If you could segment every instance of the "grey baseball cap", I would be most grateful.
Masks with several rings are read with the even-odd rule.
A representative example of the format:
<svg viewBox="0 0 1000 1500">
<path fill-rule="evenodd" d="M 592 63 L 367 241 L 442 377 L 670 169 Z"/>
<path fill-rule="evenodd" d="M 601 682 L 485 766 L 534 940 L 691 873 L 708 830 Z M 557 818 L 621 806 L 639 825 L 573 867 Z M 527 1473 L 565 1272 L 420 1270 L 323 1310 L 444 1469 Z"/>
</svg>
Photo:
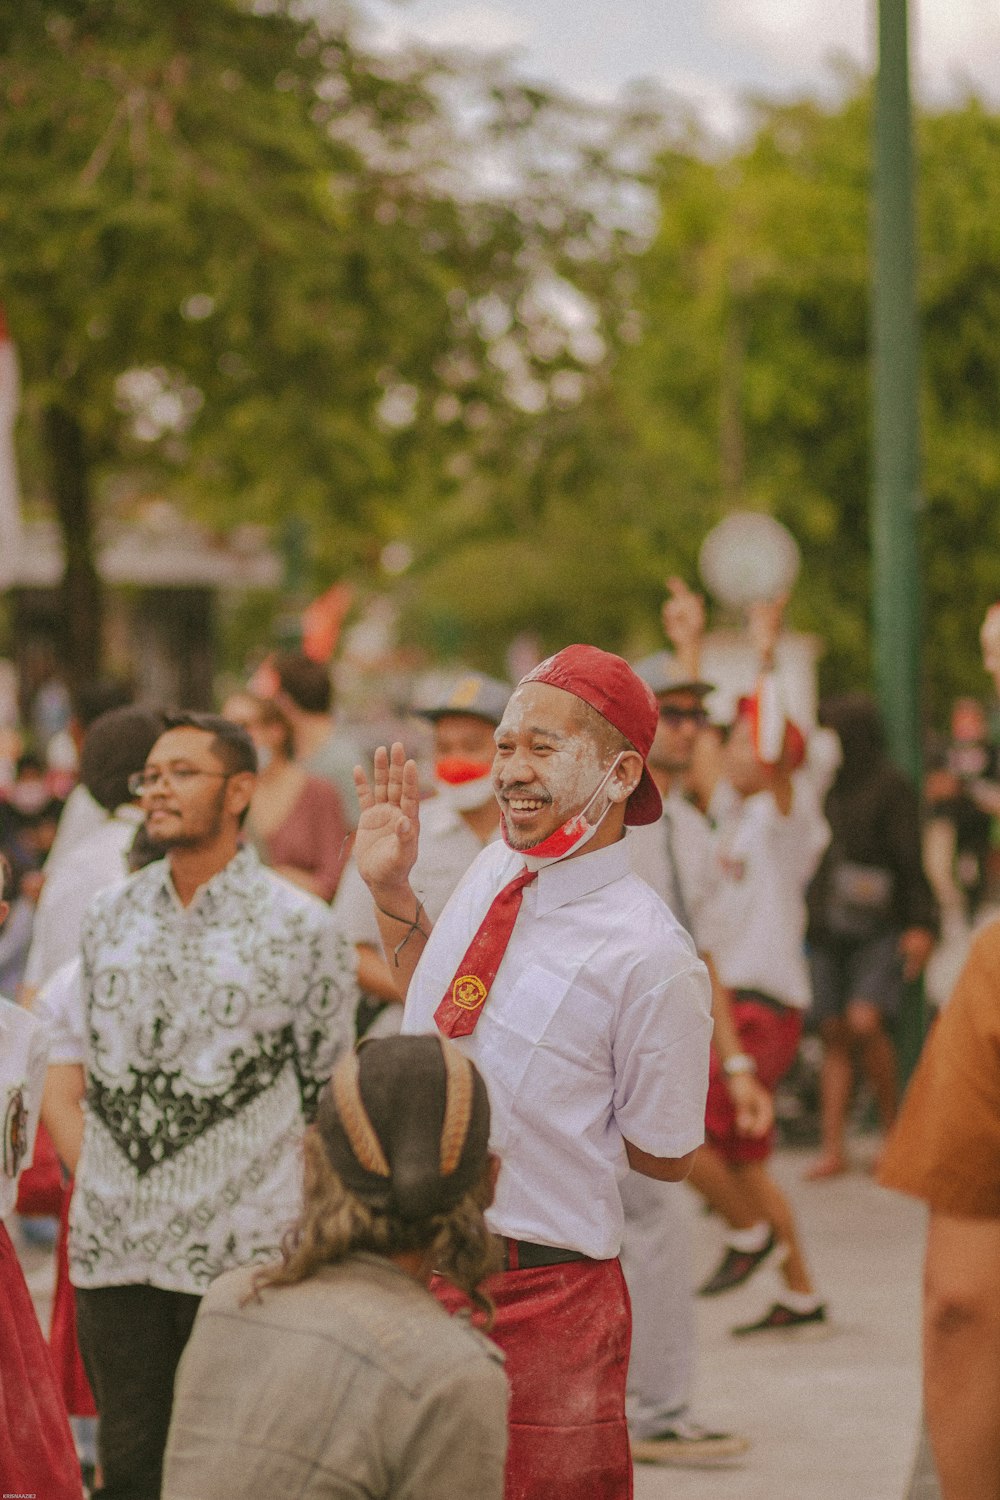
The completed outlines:
<svg viewBox="0 0 1000 1500">
<path fill-rule="evenodd" d="M 681 667 L 675 655 L 666 651 L 659 651 L 644 658 L 634 664 L 634 670 L 657 697 L 678 690 L 705 696 L 713 692 L 713 685 L 699 679 L 692 679 Z"/>
<path fill-rule="evenodd" d="M 477 672 L 470 671 L 456 676 L 443 684 L 439 683 L 431 694 L 413 703 L 412 712 L 433 722 L 446 715 L 463 714 L 484 719 L 495 725 L 500 723 L 512 691 L 509 684 Z"/>
</svg>

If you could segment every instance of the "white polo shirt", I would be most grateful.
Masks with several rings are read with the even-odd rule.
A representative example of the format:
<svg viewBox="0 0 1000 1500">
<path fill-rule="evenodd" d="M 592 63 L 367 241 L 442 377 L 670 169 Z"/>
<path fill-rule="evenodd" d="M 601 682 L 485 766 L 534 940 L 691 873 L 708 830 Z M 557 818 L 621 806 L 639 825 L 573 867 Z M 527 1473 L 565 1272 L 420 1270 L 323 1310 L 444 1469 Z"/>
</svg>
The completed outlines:
<svg viewBox="0 0 1000 1500">
<path fill-rule="evenodd" d="M 456 1043 L 478 1066 L 488 1086 L 492 1111 L 491 1145 L 503 1159 L 496 1200 L 487 1217 L 494 1233 L 571 1249 L 599 1260 L 619 1252 L 624 1219 L 618 1183 L 628 1170 L 624 1139 L 656 1157 L 681 1157 L 703 1142 L 710 1031 L 710 981 L 690 939 L 657 895 L 631 869 L 626 839 L 606 848 L 545 867 L 525 890 L 517 923 L 474 1032 Z M 433 1032 L 435 1011 L 495 895 L 525 867 L 522 857 L 499 842 L 481 852 L 438 920 L 410 985 L 402 1027 L 406 1034 Z"/>
</svg>

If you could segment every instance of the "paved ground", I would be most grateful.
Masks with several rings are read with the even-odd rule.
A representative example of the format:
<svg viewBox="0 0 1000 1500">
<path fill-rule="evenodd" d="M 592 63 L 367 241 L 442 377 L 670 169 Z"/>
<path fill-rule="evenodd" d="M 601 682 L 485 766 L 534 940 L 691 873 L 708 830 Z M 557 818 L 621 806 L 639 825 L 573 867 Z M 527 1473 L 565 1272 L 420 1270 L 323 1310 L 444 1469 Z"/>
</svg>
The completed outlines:
<svg viewBox="0 0 1000 1500">
<path fill-rule="evenodd" d="M 740 1467 L 704 1470 L 638 1467 L 635 1500 L 835 1500 L 938 1500 L 925 1454 L 914 1467 L 919 1437 L 919 1284 L 925 1214 L 919 1205 L 878 1188 L 864 1168 L 822 1185 L 803 1185 L 800 1174 L 811 1153 L 785 1151 L 776 1158 L 776 1172 L 799 1211 L 809 1258 L 831 1309 L 832 1331 L 823 1341 L 743 1344 L 728 1336 L 729 1325 L 757 1316 L 777 1289 L 777 1279 L 767 1270 L 748 1287 L 725 1298 L 699 1302 L 699 1375 L 693 1414 L 698 1421 L 747 1434 L 755 1446 Z M 46 1328 L 52 1265 L 47 1252 L 26 1246 L 22 1259 Z M 697 1271 L 706 1274 L 718 1256 L 721 1235 L 716 1221 L 693 1212 Z M 857 1147 L 861 1161 L 872 1147 L 864 1140 Z"/>
<path fill-rule="evenodd" d="M 728 1336 L 729 1325 L 751 1320 L 769 1305 L 779 1283 L 767 1269 L 747 1287 L 722 1299 L 699 1300 L 699 1375 L 692 1415 L 703 1423 L 747 1434 L 755 1445 L 739 1468 L 702 1470 L 640 1466 L 636 1473 L 636 1500 L 886 1500 L 902 1500 L 909 1495 L 919 1437 L 919 1290 L 925 1213 L 920 1205 L 876 1187 L 867 1169 L 821 1184 L 803 1184 L 800 1172 L 814 1153 L 785 1151 L 776 1158 L 776 1172 L 798 1211 L 808 1255 L 831 1312 L 831 1336 L 812 1342 L 743 1343 Z M 697 1214 L 694 1219 L 697 1269 L 701 1275 L 710 1271 L 719 1253 L 720 1233 L 717 1221 Z M 923 1459 L 911 1500 L 935 1500 L 936 1490 Z M 871 1153 L 870 1141 L 857 1146 L 860 1160 Z"/>
</svg>

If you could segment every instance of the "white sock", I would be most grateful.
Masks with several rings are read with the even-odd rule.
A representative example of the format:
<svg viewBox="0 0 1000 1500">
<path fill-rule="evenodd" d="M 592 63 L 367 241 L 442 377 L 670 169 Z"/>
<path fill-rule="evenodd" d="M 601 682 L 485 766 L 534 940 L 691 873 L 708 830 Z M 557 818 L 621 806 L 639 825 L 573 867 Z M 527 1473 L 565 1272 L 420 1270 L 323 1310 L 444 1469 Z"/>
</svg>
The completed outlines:
<svg viewBox="0 0 1000 1500">
<path fill-rule="evenodd" d="M 815 1293 L 798 1293 L 786 1288 L 780 1294 L 779 1302 L 794 1312 L 801 1314 L 807 1314 L 815 1311 L 820 1305 L 820 1299 Z"/>
<path fill-rule="evenodd" d="M 765 1221 L 761 1221 L 745 1230 L 731 1230 L 727 1237 L 727 1242 L 733 1249 L 746 1253 L 756 1253 L 762 1251 L 766 1245 L 771 1232 L 770 1225 Z"/>
</svg>

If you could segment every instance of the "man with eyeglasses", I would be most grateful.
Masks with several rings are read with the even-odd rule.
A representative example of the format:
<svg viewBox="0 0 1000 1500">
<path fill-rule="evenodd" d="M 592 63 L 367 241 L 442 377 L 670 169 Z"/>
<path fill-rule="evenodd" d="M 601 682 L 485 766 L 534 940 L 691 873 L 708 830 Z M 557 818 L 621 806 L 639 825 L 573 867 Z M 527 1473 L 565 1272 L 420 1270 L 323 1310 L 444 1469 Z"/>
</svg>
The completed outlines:
<svg viewBox="0 0 1000 1500">
<path fill-rule="evenodd" d="M 171 718 L 130 785 L 145 814 L 147 835 L 167 853 L 122 885 L 98 894 L 83 921 L 81 997 L 87 1106 L 71 1217 L 70 1260 L 77 1301 L 79 1342 L 101 1417 L 100 1448 L 105 1500 L 158 1500 L 175 1371 L 203 1292 L 223 1270 L 276 1257 L 285 1228 L 298 1215 L 299 1142 L 338 1055 L 351 1044 L 357 996 L 349 950 L 325 905 L 264 867 L 239 835 L 255 784 L 256 752 L 246 730 L 220 717 L 190 713 Z"/>
<path fill-rule="evenodd" d="M 632 868 L 659 894 L 694 939 L 709 967 L 713 993 L 714 1045 L 721 1057 L 741 1129 L 752 1135 L 766 1133 L 774 1117 L 770 1099 L 753 1074 L 753 1063 L 742 1052 L 729 1010 L 728 998 L 711 962 L 710 914 L 717 880 L 714 838 L 707 820 L 684 796 L 684 784 L 699 734 L 709 720 L 703 703 L 713 688 L 699 676 L 699 656 L 705 621 L 703 600 L 677 579 L 672 579 L 662 621 L 674 652 L 661 651 L 638 663 L 635 670 L 656 695 L 659 722 L 648 758 L 649 769 L 664 801 L 660 821 L 632 831 L 629 840 Z M 635 1461 L 666 1465 L 705 1465 L 735 1460 L 751 1446 L 742 1435 L 712 1430 L 691 1419 L 689 1409 L 696 1349 L 694 1302 L 691 1288 L 689 1207 L 681 1185 L 656 1182 L 631 1172 L 621 1187 L 626 1219 L 621 1259 L 633 1304 L 634 1324 L 626 1403 Z"/>
</svg>

